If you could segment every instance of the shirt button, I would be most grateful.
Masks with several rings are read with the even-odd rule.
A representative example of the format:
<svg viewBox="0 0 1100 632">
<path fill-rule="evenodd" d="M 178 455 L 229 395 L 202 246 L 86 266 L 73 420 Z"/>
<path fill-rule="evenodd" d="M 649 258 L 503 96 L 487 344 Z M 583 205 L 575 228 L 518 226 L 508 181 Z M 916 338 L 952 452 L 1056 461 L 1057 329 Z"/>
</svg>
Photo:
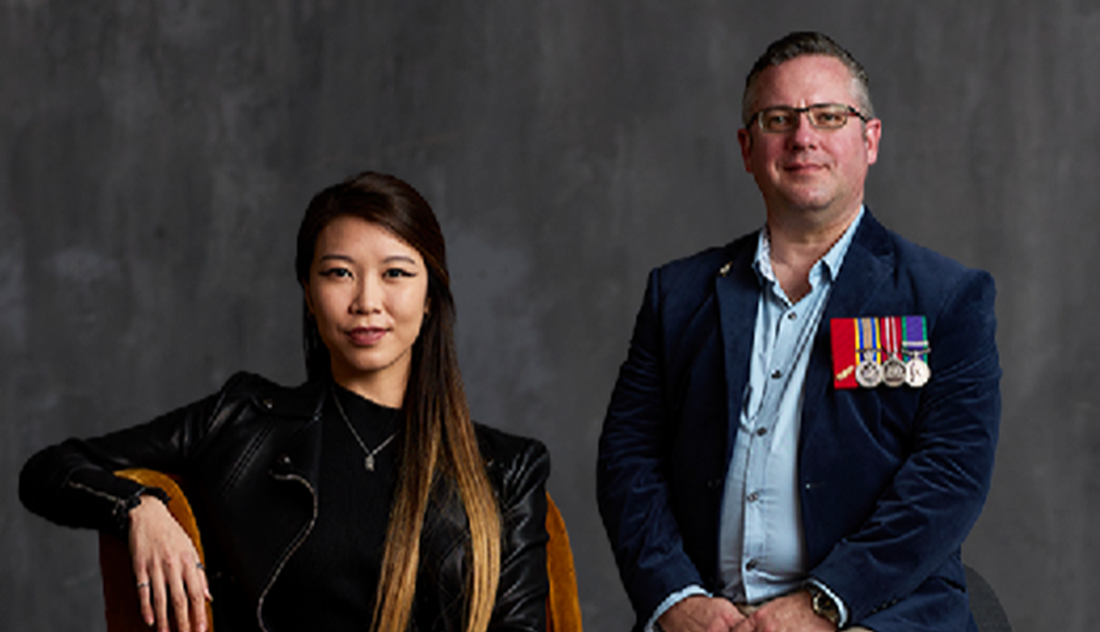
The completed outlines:
<svg viewBox="0 0 1100 632">
<path fill-rule="evenodd" d="M 797 317 L 797 313 L 792 311 L 788 313 L 787 318 L 790 320 L 795 320 Z"/>
<path fill-rule="evenodd" d="M 754 559 L 748 561 L 745 566 L 746 570 L 751 571 L 755 570 L 758 566 L 758 562 Z"/>
<path fill-rule="evenodd" d="M 756 435 L 758 436 L 762 436 L 766 434 L 767 432 L 767 428 L 765 427 L 761 427 L 756 430 Z"/>
<path fill-rule="evenodd" d="M 751 492 L 747 497 L 748 502 L 754 502 L 758 500 L 759 498 L 759 493 L 757 492 Z"/>
<path fill-rule="evenodd" d="M 782 371 L 780 370 L 775 370 L 771 375 L 772 378 L 777 379 L 782 377 Z"/>
</svg>

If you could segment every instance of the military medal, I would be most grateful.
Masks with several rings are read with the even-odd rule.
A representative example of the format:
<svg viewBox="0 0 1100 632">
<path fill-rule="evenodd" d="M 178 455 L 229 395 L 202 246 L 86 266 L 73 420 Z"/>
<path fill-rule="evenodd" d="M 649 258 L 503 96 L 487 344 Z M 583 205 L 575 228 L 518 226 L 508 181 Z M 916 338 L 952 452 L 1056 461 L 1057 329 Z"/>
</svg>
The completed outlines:
<svg viewBox="0 0 1100 632">
<path fill-rule="evenodd" d="M 928 381 L 931 375 L 930 366 L 919 357 L 915 357 L 906 362 L 906 382 L 911 386 L 915 388 L 923 387 Z"/>
<path fill-rule="evenodd" d="M 899 330 L 899 317 L 885 317 L 881 319 L 884 339 L 884 346 L 887 358 L 882 367 L 883 376 L 882 381 L 888 386 L 894 388 L 902 386 L 907 380 L 907 367 L 900 357 Z"/>
<path fill-rule="evenodd" d="M 923 358 L 930 350 L 927 334 L 926 319 L 922 316 L 906 316 L 901 319 L 903 332 L 902 348 L 908 357 L 906 364 L 906 382 L 910 387 L 918 388 L 923 387 L 929 380 L 931 376 L 931 371 L 929 366 Z"/>
<path fill-rule="evenodd" d="M 858 346 L 860 361 L 856 368 L 855 375 L 857 383 L 864 388 L 876 388 L 883 380 L 883 369 L 879 361 L 880 351 L 880 345 L 877 318 L 859 318 L 858 323 Z"/>
<path fill-rule="evenodd" d="M 856 373 L 856 380 L 863 388 L 874 388 L 881 384 L 883 379 L 883 367 L 873 360 L 865 359 L 857 366 Z"/>
<path fill-rule="evenodd" d="M 908 385 L 913 388 L 923 387 L 931 378 L 931 370 L 926 360 L 930 352 L 925 316 L 887 316 L 886 317 L 832 318 L 830 323 L 833 364 L 833 383 L 835 389 L 875 388 L 883 384 L 892 388 Z"/>
<path fill-rule="evenodd" d="M 907 382 L 907 365 L 898 358 L 894 357 L 889 357 L 883 365 L 883 382 L 890 387 L 899 387 Z"/>
</svg>

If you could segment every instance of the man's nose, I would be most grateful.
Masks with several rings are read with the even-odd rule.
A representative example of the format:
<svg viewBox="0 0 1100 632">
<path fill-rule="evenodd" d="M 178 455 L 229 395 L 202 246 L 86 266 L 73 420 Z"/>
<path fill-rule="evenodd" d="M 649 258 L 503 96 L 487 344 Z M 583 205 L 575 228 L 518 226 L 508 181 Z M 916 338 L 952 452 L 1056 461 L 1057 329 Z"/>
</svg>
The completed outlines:
<svg viewBox="0 0 1100 632">
<path fill-rule="evenodd" d="M 790 136 L 790 142 L 794 148 L 815 147 L 819 139 L 819 130 L 812 125 L 809 112 L 799 112 L 796 116 L 795 127 L 789 132 Z"/>
</svg>

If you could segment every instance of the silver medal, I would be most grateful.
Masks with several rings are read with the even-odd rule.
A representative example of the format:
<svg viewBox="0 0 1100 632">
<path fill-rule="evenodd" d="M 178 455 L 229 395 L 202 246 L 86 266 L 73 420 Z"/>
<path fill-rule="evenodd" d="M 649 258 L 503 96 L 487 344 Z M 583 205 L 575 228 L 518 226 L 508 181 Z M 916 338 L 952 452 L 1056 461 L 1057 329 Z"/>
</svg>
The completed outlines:
<svg viewBox="0 0 1100 632">
<path fill-rule="evenodd" d="M 883 371 L 881 366 L 876 362 L 872 360 L 863 360 L 858 365 L 856 371 L 856 379 L 860 386 L 867 388 L 875 388 L 883 381 Z"/>
<path fill-rule="evenodd" d="M 899 387 L 907 382 L 908 371 L 905 363 L 895 356 L 886 360 L 882 368 L 882 381 L 888 386 L 894 388 Z"/>
<path fill-rule="evenodd" d="M 915 356 L 906 363 L 906 383 L 910 386 L 916 388 L 922 387 L 929 381 L 931 374 L 930 368 L 926 362 L 918 356 Z"/>
</svg>

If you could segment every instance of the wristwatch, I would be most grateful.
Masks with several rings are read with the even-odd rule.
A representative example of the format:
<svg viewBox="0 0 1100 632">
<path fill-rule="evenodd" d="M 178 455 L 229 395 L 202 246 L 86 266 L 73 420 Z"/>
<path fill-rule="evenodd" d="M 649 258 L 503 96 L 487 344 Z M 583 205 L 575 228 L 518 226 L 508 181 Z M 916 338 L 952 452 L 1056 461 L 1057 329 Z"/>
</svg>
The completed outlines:
<svg viewBox="0 0 1100 632">
<path fill-rule="evenodd" d="M 814 613 L 839 627 L 841 618 L 839 609 L 836 603 L 831 596 L 819 587 L 813 584 L 807 584 L 806 588 L 810 594 L 811 598 L 811 605 Z"/>
</svg>

